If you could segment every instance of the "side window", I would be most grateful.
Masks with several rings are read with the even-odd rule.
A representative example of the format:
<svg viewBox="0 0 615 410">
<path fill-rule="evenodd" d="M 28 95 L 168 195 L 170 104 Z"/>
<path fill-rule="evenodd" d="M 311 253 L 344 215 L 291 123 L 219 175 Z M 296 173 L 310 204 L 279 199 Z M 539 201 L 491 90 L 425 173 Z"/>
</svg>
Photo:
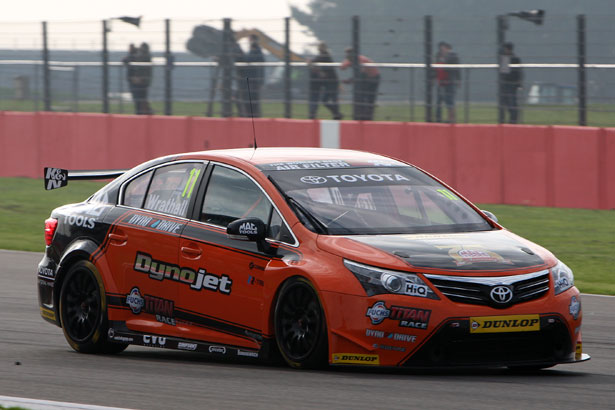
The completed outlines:
<svg viewBox="0 0 615 410">
<path fill-rule="evenodd" d="M 220 166 L 215 166 L 210 177 L 200 218 L 201 221 L 225 227 L 231 222 L 237 219 L 251 217 L 257 217 L 267 224 L 272 207 L 268 199 L 257 185 L 244 175 L 234 170 Z"/>
<path fill-rule="evenodd" d="M 123 205 L 132 207 L 141 208 L 143 205 L 144 200 L 146 191 L 150 181 L 153 171 L 150 171 L 136 178 L 129 182 L 125 188 L 124 192 L 123 201 Z"/>
<path fill-rule="evenodd" d="M 183 163 L 179 164 L 162 167 L 155 170 L 146 198 L 144 209 L 160 212 L 182 217 L 186 217 L 189 203 L 191 197 L 196 190 L 195 186 L 199 176 L 202 171 L 203 165 L 199 163 Z"/>
</svg>

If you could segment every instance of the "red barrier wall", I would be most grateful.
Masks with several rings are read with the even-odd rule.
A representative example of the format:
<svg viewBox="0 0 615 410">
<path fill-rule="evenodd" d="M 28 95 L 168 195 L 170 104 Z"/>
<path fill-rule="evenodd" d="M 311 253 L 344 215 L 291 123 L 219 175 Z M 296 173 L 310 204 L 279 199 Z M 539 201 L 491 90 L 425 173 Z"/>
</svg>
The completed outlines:
<svg viewBox="0 0 615 410">
<path fill-rule="evenodd" d="M 448 124 L 341 121 L 339 129 L 339 147 L 371 151 L 406 160 L 426 170 L 454 187 L 473 202 L 517 204 L 598 209 L 615 209 L 615 129 L 578 127 Z M 253 121 L 245 118 L 206 118 L 88 114 L 0 112 L 0 176 L 19 176 L 40 178 L 43 166 L 54 166 L 71 169 L 129 168 L 154 157 L 182 152 L 253 146 Z M 320 122 L 312 120 L 254 119 L 254 125 L 259 146 L 320 146 Z"/>
</svg>

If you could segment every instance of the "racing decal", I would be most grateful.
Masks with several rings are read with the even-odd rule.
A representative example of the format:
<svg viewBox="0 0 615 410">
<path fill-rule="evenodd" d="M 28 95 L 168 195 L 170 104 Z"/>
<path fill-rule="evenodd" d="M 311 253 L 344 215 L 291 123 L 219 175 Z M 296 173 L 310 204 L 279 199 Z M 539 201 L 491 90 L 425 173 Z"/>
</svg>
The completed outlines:
<svg viewBox="0 0 615 410">
<path fill-rule="evenodd" d="M 443 188 L 444 189 L 437 189 L 436 191 L 442 195 L 446 198 L 450 200 L 455 201 L 460 200 L 455 195 L 448 190 Z"/>
<path fill-rule="evenodd" d="M 405 352 L 406 350 L 406 348 L 404 347 L 387 345 L 377 344 L 373 344 L 372 347 L 378 349 L 394 351 Z"/>
<path fill-rule="evenodd" d="M 521 315 L 499 316 L 470 317 L 470 333 L 492 333 L 515 332 L 538 331 L 540 330 L 540 320 L 539 315 L 534 314 L 532 315 Z"/>
<path fill-rule="evenodd" d="M 179 201 L 175 198 L 162 199 L 159 194 L 152 194 L 148 195 L 146 203 L 144 208 L 158 212 L 171 214 L 176 215 L 186 215 L 187 209 L 189 204 L 189 200 L 183 200 Z"/>
<path fill-rule="evenodd" d="M 244 235 L 258 235 L 258 229 L 256 225 L 250 222 L 243 222 L 239 227 L 239 234 Z"/>
<path fill-rule="evenodd" d="M 199 268 L 198 272 L 186 267 L 182 267 L 159 260 L 153 259 L 151 255 L 145 253 L 137 252 L 134 264 L 134 270 L 148 274 L 151 279 L 162 281 L 162 280 L 167 279 L 175 281 L 189 285 L 191 289 L 198 291 L 202 289 L 220 293 L 226 295 L 230 295 L 233 281 L 228 276 L 223 274 L 219 276 L 214 274 L 209 273 L 203 268 Z"/>
<path fill-rule="evenodd" d="M 175 326 L 176 322 L 174 318 L 174 301 L 154 296 L 148 295 L 141 296 L 140 291 L 138 287 L 133 287 L 128 295 L 126 295 L 126 303 L 131 309 L 134 314 L 138 314 L 142 311 L 155 316 L 157 321 L 163 323 Z"/>
<path fill-rule="evenodd" d="M 253 285 L 263 287 L 264 285 L 264 281 L 255 277 L 249 274 L 247 282 L 249 285 Z"/>
<path fill-rule="evenodd" d="M 131 343 L 135 342 L 133 337 L 125 336 L 118 334 L 116 334 L 116 332 L 114 328 L 110 328 L 109 327 L 107 337 L 108 335 L 108 340 L 124 343 Z"/>
<path fill-rule="evenodd" d="M 416 342 L 416 335 L 411 335 L 400 333 L 388 333 L 383 331 L 372 329 L 366 329 L 365 336 L 370 337 L 382 339 L 385 338 L 397 341 L 412 343 Z"/>
<path fill-rule="evenodd" d="M 177 349 L 181 350 L 194 351 L 197 349 L 197 344 L 195 343 L 182 342 L 178 342 L 177 347 Z"/>
<path fill-rule="evenodd" d="M 82 227 L 88 229 L 93 229 L 95 226 L 95 218 L 86 217 L 82 215 L 68 215 L 65 219 L 66 223 L 73 226 Z"/>
<path fill-rule="evenodd" d="M 164 347 L 166 343 L 166 337 L 159 336 L 153 335 L 142 335 L 143 345 L 147 346 L 158 347 Z"/>
<path fill-rule="evenodd" d="M 41 276 L 50 278 L 54 278 L 55 276 L 55 272 L 54 270 L 44 266 L 39 266 L 38 269 L 38 275 Z"/>
<path fill-rule="evenodd" d="M 150 230 L 177 235 L 180 233 L 183 224 L 172 220 L 157 218 L 151 216 L 139 214 L 132 214 L 122 220 L 122 224 L 144 228 L 148 228 Z"/>
<path fill-rule="evenodd" d="M 569 310 L 570 315 L 576 320 L 578 319 L 580 311 L 581 311 L 581 304 L 579 300 L 578 300 L 576 296 L 572 296 L 570 301 Z"/>
<path fill-rule="evenodd" d="M 225 346 L 209 346 L 208 350 L 210 354 L 211 353 L 215 353 L 218 354 L 225 355 L 227 351 Z"/>
<path fill-rule="evenodd" d="M 318 176 L 309 175 L 300 177 L 299 180 L 305 184 L 315 185 L 326 184 L 329 182 L 344 183 L 377 182 L 410 182 L 410 179 L 401 174 L 380 173 L 382 174 L 373 173 L 369 174 L 342 174 Z"/>
<path fill-rule="evenodd" d="M 44 181 L 46 190 L 50 190 L 63 187 L 67 185 L 68 181 L 68 171 L 65 169 L 46 167 L 44 169 Z"/>
<path fill-rule="evenodd" d="M 372 324 L 377 325 L 381 323 L 386 319 L 394 320 L 398 321 L 398 326 L 419 329 L 427 329 L 431 312 L 431 310 L 399 306 L 393 306 L 389 309 L 383 301 L 379 301 L 367 309 L 366 316 L 370 318 Z"/>
<path fill-rule="evenodd" d="M 40 307 L 40 313 L 43 318 L 53 321 L 56 321 L 56 316 L 54 311 L 46 308 Z"/>
<path fill-rule="evenodd" d="M 292 170 L 309 169 L 341 168 L 347 168 L 352 166 L 348 162 L 341 160 L 307 160 L 305 161 L 295 161 L 271 163 L 259 165 L 259 169 L 266 171 Z"/>
<path fill-rule="evenodd" d="M 582 351 L 583 351 L 582 347 L 582 343 L 581 341 L 577 341 L 575 349 L 575 360 L 580 360 L 582 357 Z"/>
<path fill-rule="evenodd" d="M 259 353 L 256 351 L 251 351 L 237 349 L 237 356 L 250 357 L 254 358 L 258 358 L 259 357 Z"/>
<path fill-rule="evenodd" d="M 453 258 L 457 266 L 462 266 L 475 263 L 493 262 L 505 264 L 512 264 L 511 260 L 507 260 L 495 252 L 486 250 L 480 245 L 457 245 L 455 246 L 436 246 L 440 249 L 448 249 L 448 255 Z"/>
<path fill-rule="evenodd" d="M 367 354 L 341 353 L 332 353 L 332 364 L 347 364 L 370 365 L 379 365 L 379 355 Z"/>
</svg>

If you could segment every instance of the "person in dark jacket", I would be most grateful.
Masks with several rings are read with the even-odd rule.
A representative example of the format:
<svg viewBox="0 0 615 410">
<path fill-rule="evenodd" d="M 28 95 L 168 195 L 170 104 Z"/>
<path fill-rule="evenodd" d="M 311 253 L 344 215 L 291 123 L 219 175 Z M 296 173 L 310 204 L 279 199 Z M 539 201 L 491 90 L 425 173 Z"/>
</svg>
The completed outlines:
<svg viewBox="0 0 615 410">
<path fill-rule="evenodd" d="M 261 89 L 264 83 L 264 66 L 237 67 L 238 108 L 239 108 L 239 116 L 246 117 L 252 116 L 257 117 L 262 117 L 261 104 Z M 265 61 L 263 53 L 259 43 L 259 37 L 253 34 L 249 36 L 250 48 L 248 52 L 242 58 L 238 59 L 244 62 L 257 63 Z M 249 91 L 248 88 L 248 80 L 249 82 Z"/>
<path fill-rule="evenodd" d="M 332 63 L 333 59 L 325 43 L 319 43 L 318 48 L 319 54 L 309 61 L 309 68 L 310 72 L 309 83 L 309 119 L 315 119 L 319 104 L 322 94 L 322 103 L 331 111 L 333 118 L 337 120 L 342 119 L 342 115 L 339 110 L 338 98 L 339 86 L 339 80 L 335 68 L 331 66 L 317 66 L 312 63 Z"/>
<path fill-rule="evenodd" d="M 358 55 L 357 58 L 359 65 L 359 74 L 358 78 L 348 78 L 342 82 L 347 83 L 354 82 L 355 92 L 355 100 L 353 101 L 355 114 L 353 119 L 358 120 L 373 120 L 380 79 L 380 72 L 377 67 L 365 65 L 374 63 L 373 60 L 363 55 Z M 350 47 L 346 49 L 346 59 L 340 64 L 340 69 L 344 70 L 352 66 L 356 54 L 353 48 Z"/>
<path fill-rule="evenodd" d="M 448 122 L 453 124 L 456 120 L 455 103 L 455 98 L 456 90 L 460 83 L 460 74 L 459 69 L 447 67 L 437 67 L 438 64 L 459 64 L 459 59 L 456 53 L 452 52 L 452 46 L 446 42 L 439 42 L 439 52 L 436 54 L 434 66 L 437 88 L 436 113 L 436 122 L 442 122 L 442 104 L 446 105 L 448 112 Z"/>
<path fill-rule="evenodd" d="M 514 45 L 508 41 L 503 46 L 500 58 L 500 106 L 504 113 L 508 110 L 509 116 L 509 123 L 514 124 L 518 122 L 519 111 L 518 102 L 518 90 L 522 87 L 523 77 L 523 73 L 521 67 L 510 67 L 511 64 L 521 64 L 521 59 L 514 54 Z"/>
<path fill-rule="evenodd" d="M 141 65 L 138 63 L 152 63 L 151 55 L 148 43 L 142 43 L 138 49 L 132 43 L 129 54 L 122 60 L 127 66 L 127 73 L 129 86 L 135 105 L 135 113 L 138 115 L 149 115 L 154 114 L 148 100 L 148 90 L 152 82 L 153 70 L 150 64 Z"/>
</svg>

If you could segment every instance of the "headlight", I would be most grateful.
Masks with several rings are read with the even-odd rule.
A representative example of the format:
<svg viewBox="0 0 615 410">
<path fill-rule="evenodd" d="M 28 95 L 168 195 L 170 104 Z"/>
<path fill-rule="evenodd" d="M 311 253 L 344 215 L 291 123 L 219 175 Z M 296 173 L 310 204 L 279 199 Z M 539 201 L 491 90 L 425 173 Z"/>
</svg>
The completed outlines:
<svg viewBox="0 0 615 410">
<path fill-rule="evenodd" d="M 355 276 L 359 281 L 365 290 L 368 296 L 386 293 L 401 294 L 436 299 L 440 299 L 427 284 L 419 277 L 415 274 L 395 271 L 370 266 L 347 260 L 344 260 L 344 264 Z"/>
<path fill-rule="evenodd" d="M 573 274 L 571 269 L 562 262 L 558 261 L 557 265 L 550 270 L 552 275 L 554 286 L 554 291 L 556 295 L 565 291 L 570 288 L 574 285 L 574 279 Z"/>
</svg>

